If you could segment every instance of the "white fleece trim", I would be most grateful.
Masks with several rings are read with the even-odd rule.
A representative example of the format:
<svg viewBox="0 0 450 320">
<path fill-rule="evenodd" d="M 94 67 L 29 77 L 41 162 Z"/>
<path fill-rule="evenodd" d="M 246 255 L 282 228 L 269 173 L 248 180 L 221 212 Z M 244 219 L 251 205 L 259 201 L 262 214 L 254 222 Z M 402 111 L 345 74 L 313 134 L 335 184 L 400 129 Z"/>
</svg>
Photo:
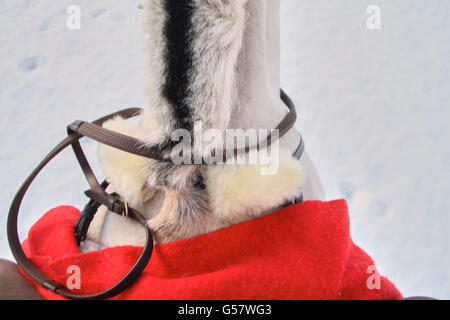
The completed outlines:
<svg viewBox="0 0 450 320">
<path fill-rule="evenodd" d="M 286 150 L 281 149 L 279 159 L 279 169 L 275 175 L 265 175 L 261 174 L 261 169 L 267 166 L 259 164 L 245 164 L 241 165 L 235 164 L 227 165 L 227 164 L 211 166 L 206 169 L 205 180 L 209 197 L 209 203 L 214 214 L 219 218 L 234 221 L 241 221 L 243 217 L 248 218 L 256 217 L 266 211 L 277 207 L 288 201 L 293 200 L 300 195 L 305 179 L 304 171 L 300 161 L 292 157 L 290 153 Z"/>
<path fill-rule="evenodd" d="M 151 189 L 143 188 L 146 183 L 146 178 L 148 174 L 146 170 L 153 160 L 149 159 L 119 150 L 103 144 L 99 144 L 98 150 L 98 154 L 103 170 L 112 189 L 119 194 L 132 206 L 136 207 L 140 206 L 146 201 L 151 198 L 154 193 Z M 104 123 L 103 127 L 110 130 L 136 138 L 141 138 L 142 132 L 119 116 Z"/>
</svg>

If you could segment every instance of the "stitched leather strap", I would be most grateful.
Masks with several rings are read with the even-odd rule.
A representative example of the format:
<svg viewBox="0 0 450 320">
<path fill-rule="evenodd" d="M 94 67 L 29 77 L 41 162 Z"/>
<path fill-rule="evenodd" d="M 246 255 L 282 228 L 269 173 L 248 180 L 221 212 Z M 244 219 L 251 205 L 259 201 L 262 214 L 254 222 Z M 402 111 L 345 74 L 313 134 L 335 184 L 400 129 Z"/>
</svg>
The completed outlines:
<svg viewBox="0 0 450 320">
<path fill-rule="evenodd" d="M 30 278 L 43 287 L 70 299 L 107 299 L 115 296 L 130 287 L 139 277 L 147 265 L 153 251 L 153 237 L 144 217 L 117 197 L 106 193 L 105 186 L 99 184 L 88 162 L 79 142 L 83 136 L 87 136 L 99 142 L 124 151 L 162 161 L 171 161 L 162 156 L 160 150 L 153 147 L 148 147 L 138 140 L 134 138 L 110 131 L 101 127 L 104 122 L 117 116 L 121 116 L 126 119 L 140 114 L 142 109 L 130 108 L 106 116 L 91 123 L 80 121 L 73 122 L 68 128 L 68 136 L 57 145 L 41 162 L 26 179 L 13 199 L 8 216 L 7 227 L 8 240 L 12 253 L 20 267 Z M 34 180 L 45 166 L 62 151 L 71 145 L 91 188 L 85 193 L 92 201 L 92 205 L 105 205 L 109 210 L 118 214 L 122 214 L 126 211 L 129 217 L 135 220 L 144 227 L 146 234 L 146 243 L 138 260 L 131 270 L 115 285 L 109 289 L 99 293 L 84 295 L 78 295 L 71 292 L 62 285 L 54 281 L 43 274 L 36 268 L 26 256 L 23 250 L 18 236 L 17 223 L 20 206 L 26 192 Z M 285 135 L 294 125 L 297 117 L 294 104 L 284 91 L 281 91 L 281 97 L 288 107 L 289 112 L 276 128 L 279 132 L 278 139 Z M 295 154 L 299 159 L 304 149 L 302 139 Z M 263 146 L 268 146 L 275 141 L 269 135 Z M 87 222 L 83 228 L 87 230 L 90 222 Z M 235 154 L 241 150 L 234 149 Z M 257 144 L 256 148 L 260 148 L 261 144 Z M 246 152 L 251 148 L 245 148 Z"/>
<path fill-rule="evenodd" d="M 69 130 L 91 138 L 101 143 L 123 151 L 148 158 L 154 159 L 163 162 L 171 162 L 170 153 L 162 153 L 159 146 L 148 146 L 143 142 L 133 137 L 114 132 L 100 126 L 105 121 L 98 121 L 91 123 L 78 120 L 69 126 Z M 262 141 L 255 146 L 247 146 L 241 149 L 237 148 L 223 151 L 223 158 L 225 161 L 228 157 L 246 153 L 253 149 L 259 149 L 267 147 L 286 134 L 295 124 L 297 117 L 295 106 L 289 96 L 281 89 L 281 98 L 288 108 L 289 112 L 274 130 L 278 130 L 278 135 L 274 140 L 272 132 Z M 194 163 L 195 155 L 191 154 L 192 163 Z M 208 164 L 204 158 L 202 164 Z"/>
</svg>

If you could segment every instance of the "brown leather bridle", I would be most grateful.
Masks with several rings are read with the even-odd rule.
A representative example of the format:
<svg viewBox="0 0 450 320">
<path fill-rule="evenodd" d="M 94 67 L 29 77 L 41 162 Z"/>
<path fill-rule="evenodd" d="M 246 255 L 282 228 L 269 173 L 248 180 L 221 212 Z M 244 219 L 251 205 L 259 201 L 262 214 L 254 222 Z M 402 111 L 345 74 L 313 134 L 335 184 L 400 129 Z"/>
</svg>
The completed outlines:
<svg viewBox="0 0 450 320">
<path fill-rule="evenodd" d="M 118 116 L 128 119 L 141 114 L 142 109 L 136 108 L 129 108 L 109 115 L 92 122 L 76 121 L 67 127 L 68 136 L 57 145 L 41 162 L 28 177 L 22 185 L 12 201 L 7 222 L 7 232 L 9 244 L 13 255 L 21 269 L 34 281 L 41 286 L 51 291 L 70 299 L 86 300 L 91 299 L 107 299 L 115 296 L 127 289 L 137 280 L 147 265 L 152 255 L 154 242 L 152 234 L 142 214 L 130 207 L 116 194 L 107 194 L 106 189 L 107 183 L 100 184 L 96 178 L 81 147 L 79 140 L 85 136 L 98 142 L 120 150 L 144 157 L 166 162 L 171 162 L 170 157 L 162 154 L 159 148 L 145 145 L 141 140 L 111 131 L 102 127 L 104 122 Z M 23 250 L 18 236 L 17 223 L 20 206 L 25 194 L 33 181 L 47 164 L 62 151 L 71 145 L 91 189 L 84 193 L 91 199 L 84 211 L 90 211 L 90 218 L 82 223 L 78 222 L 75 228 L 75 234 L 78 244 L 85 236 L 91 220 L 100 205 L 106 206 L 109 211 L 122 215 L 126 212 L 127 216 L 136 221 L 144 227 L 146 234 L 146 243 L 138 260 L 130 271 L 114 286 L 102 292 L 88 295 L 79 295 L 71 292 L 61 284 L 52 280 L 39 271 L 26 256 Z M 281 98 L 288 108 L 289 112 L 276 128 L 279 132 L 278 139 L 285 135 L 295 124 L 297 117 L 294 103 L 285 92 L 281 89 Z M 256 146 L 224 151 L 224 157 L 250 151 L 251 150 L 269 146 L 275 141 L 270 134 L 267 139 Z M 304 150 L 303 138 L 294 154 L 299 160 Z"/>
</svg>

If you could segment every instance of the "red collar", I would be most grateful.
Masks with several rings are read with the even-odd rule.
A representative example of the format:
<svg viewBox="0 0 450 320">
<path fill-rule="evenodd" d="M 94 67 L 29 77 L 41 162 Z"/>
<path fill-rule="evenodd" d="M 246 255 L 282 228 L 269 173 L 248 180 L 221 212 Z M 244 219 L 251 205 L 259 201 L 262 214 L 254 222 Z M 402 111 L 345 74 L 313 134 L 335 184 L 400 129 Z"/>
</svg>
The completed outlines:
<svg viewBox="0 0 450 320">
<path fill-rule="evenodd" d="M 140 279 L 128 290 L 116 298 L 123 299 L 297 299 L 380 298 L 392 299 L 402 297 L 396 288 L 382 276 L 383 288 L 375 291 L 367 288 L 367 268 L 374 263 L 363 251 L 353 244 L 349 232 L 349 221 L 346 201 L 339 200 L 330 202 L 306 202 L 294 205 L 267 216 L 194 238 L 157 245 L 149 264 Z M 79 216 L 79 211 L 72 207 L 58 207 L 48 212 L 33 226 L 24 245 L 25 252 L 39 269 L 55 280 L 65 283 L 71 275 L 65 272 L 73 265 L 80 267 L 81 289 L 75 293 L 84 294 L 105 290 L 126 274 L 138 258 L 142 248 L 128 246 L 110 248 L 96 252 L 80 253 L 75 240 L 73 228 Z M 46 298 L 55 299 L 60 297 L 39 287 L 39 293 Z"/>
</svg>

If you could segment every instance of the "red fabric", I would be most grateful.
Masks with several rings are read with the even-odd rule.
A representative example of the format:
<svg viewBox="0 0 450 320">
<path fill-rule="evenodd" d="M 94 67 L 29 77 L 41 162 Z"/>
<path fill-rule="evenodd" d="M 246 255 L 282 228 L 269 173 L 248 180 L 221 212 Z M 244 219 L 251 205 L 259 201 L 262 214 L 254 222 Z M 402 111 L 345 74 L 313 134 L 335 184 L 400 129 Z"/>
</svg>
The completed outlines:
<svg viewBox="0 0 450 320">
<path fill-rule="evenodd" d="M 374 264 L 371 258 L 352 242 L 349 232 L 349 220 L 346 201 L 340 200 L 329 202 L 306 202 L 291 206 L 273 214 L 194 238 L 155 246 L 153 256 L 143 274 L 133 286 L 114 299 L 184 299 L 188 300 L 205 299 L 398 299 L 403 296 L 389 280 L 381 276 L 379 289 L 369 289 L 367 283 L 373 272 L 367 269 Z M 30 230 L 28 239 L 24 243 L 24 249 L 27 255 L 38 268 L 49 277 L 65 285 L 72 274 L 66 273 L 68 266 L 75 265 L 81 268 L 81 289 L 73 292 L 85 294 L 101 291 L 113 285 L 131 269 L 143 249 L 129 246 L 108 248 L 97 252 L 80 253 L 75 241 L 73 228 L 79 216 L 79 211 L 72 207 L 62 206 L 49 211 Z M 38 286 L 39 293 L 46 299 L 61 299 L 61 297 Z"/>
</svg>

